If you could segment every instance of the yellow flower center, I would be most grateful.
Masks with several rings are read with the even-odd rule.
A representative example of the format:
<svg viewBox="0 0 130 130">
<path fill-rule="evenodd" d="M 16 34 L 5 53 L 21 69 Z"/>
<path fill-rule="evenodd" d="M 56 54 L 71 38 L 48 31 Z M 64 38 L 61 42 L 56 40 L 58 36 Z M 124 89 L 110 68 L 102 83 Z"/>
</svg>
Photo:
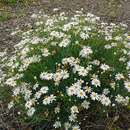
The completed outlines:
<svg viewBox="0 0 130 130">
<path fill-rule="evenodd" d="M 130 36 L 128 36 L 128 39 L 130 39 Z"/>
</svg>

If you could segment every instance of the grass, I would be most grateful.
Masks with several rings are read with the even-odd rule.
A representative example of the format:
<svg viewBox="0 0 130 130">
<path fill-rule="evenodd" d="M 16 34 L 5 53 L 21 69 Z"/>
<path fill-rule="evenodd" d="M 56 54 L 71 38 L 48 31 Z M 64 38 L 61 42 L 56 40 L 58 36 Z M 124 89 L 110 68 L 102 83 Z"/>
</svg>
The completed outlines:
<svg viewBox="0 0 130 130">
<path fill-rule="evenodd" d="M 2 12 L 4 13 L 0 13 L 0 22 L 3 22 L 9 20 L 11 17 L 12 19 L 12 14 L 10 13 Z"/>
<path fill-rule="evenodd" d="M 10 4 L 15 4 L 19 1 L 17 0 L 1 0 L 4 2 Z"/>
<path fill-rule="evenodd" d="M 34 2 L 38 2 L 38 0 L 0 0 L 0 3 L 2 3 L 6 5 L 12 6 L 16 6 L 18 4 L 27 5 Z"/>
<path fill-rule="evenodd" d="M 0 0 L 0 22 L 8 21 L 10 19 L 16 17 L 20 17 L 25 15 L 26 14 L 24 10 L 24 7 L 32 5 L 34 3 L 38 2 L 38 0 Z M 19 10 L 15 10 L 15 8 L 17 5 L 21 8 Z M 14 10 L 16 12 L 11 12 Z"/>
</svg>

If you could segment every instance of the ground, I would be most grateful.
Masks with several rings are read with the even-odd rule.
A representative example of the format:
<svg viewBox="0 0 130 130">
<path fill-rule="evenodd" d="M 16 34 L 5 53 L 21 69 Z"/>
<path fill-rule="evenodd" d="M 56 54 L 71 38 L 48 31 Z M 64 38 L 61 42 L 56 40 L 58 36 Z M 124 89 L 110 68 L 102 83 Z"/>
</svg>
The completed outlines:
<svg viewBox="0 0 130 130">
<path fill-rule="evenodd" d="M 30 0 L 30 2 L 27 2 L 26 5 L 18 2 L 17 5 L 6 5 L 2 3 L 0 3 L 0 51 L 3 51 L 3 49 L 8 49 L 10 52 L 13 48 L 13 45 L 17 43 L 20 39 L 20 38 L 9 35 L 15 28 L 25 29 L 28 24 L 33 24 L 33 20 L 30 17 L 31 14 L 39 12 L 39 10 L 42 10 L 46 12 L 44 13 L 51 14 L 54 12 L 52 10 L 55 8 L 59 8 L 62 13 L 62 11 L 69 12 L 70 14 L 74 13 L 75 10 L 80 10 L 82 7 L 84 10 L 84 12 L 90 12 L 95 14 L 101 17 L 104 21 L 113 22 L 123 22 L 128 24 L 130 31 L 130 0 L 34 0 L 32 1 Z"/>
</svg>

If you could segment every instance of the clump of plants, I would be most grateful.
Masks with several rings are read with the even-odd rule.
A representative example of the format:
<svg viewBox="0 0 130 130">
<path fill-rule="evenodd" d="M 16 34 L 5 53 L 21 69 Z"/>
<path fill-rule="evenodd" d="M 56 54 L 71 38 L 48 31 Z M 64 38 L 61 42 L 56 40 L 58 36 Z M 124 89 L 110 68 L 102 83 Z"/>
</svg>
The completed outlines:
<svg viewBox="0 0 130 130">
<path fill-rule="evenodd" d="M 20 1 L 17 0 L 2 0 L 1 2 L 3 3 L 15 5 L 15 4 Z"/>
<path fill-rule="evenodd" d="M 126 25 L 121 23 L 117 25 L 113 23 L 108 24 L 101 21 L 99 17 L 89 13 L 85 14 L 78 10 L 73 16 L 69 17 L 63 13 L 51 16 L 41 14 L 34 14 L 30 17 L 37 19 L 34 27 L 23 32 L 18 30 L 11 35 L 19 34 L 22 36 L 22 40 L 17 44 L 15 45 L 13 55 L 9 57 L 1 54 L 2 60 L 2 68 L 1 87 L 10 88 L 11 96 L 8 108 L 17 107 L 20 111 L 20 118 L 26 121 L 30 121 L 36 124 L 41 123 L 52 122 L 53 127 L 57 129 L 74 130 L 79 130 L 82 123 L 81 119 L 84 118 L 84 112 L 87 113 L 92 110 L 98 110 L 101 115 L 108 115 L 109 109 L 118 111 L 121 106 L 126 107 L 129 105 L 130 91 L 130 44 Z M 81 112 L 83 117 L 79 117 Z"/>
<path fill-rule="evenodd" d="M 10 19 L 12 17 L 11 14 L 12 13 L 0 13 L 0 22 L 3 22 Z"/>
<path fill-rule="evenodd" d="M 1 0 L 0 2 L 8 5 L 15 6 L 19 4 L 20 6 L 20 4 L 25 5 L 30 2 L 33 2 L 33 0 Z"/>
</svg>

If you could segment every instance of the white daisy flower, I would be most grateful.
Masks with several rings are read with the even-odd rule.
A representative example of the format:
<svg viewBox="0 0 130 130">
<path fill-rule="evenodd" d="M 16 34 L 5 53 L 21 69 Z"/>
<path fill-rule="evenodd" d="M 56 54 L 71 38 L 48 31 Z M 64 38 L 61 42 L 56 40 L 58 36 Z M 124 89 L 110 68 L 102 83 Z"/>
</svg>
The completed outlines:
<svg viewBox="0 0 130 130">
<path fill-rule="evenodd" d="M 35 93 L 35 99 L 39 99 L 41 97 L 42 93 L 39 91 Z"/>
<path fill-rule="evenodd" d="M 130 68 L 130 61 L 127 62 L 127 67 Z"/>
<path fill-rule="evenodd" d="M 76 121 L 77 117 L 77 115 L 75 114 L 71 114 L 69 117 L 69 121 L 74 122 Z"/>
<path fill-rule="evenodd" d="M 13 95 L 16 96 L 20 94 L 20 87 L 16 87 L 13 91 Z"/>
<path fill-rule="evenodd" d="M 90 94 L 91 99 L 95 101 L 95 100 L 99 100 L 99 95 L 97 93 L 93 92 Z"/>
<path fill-rule="evenodd" d="M 78 107 L 76 106 L 72 106 L 71 109 L 71 113 L 75 114 L 78 113 L 79 113 Z"/>
<path fill-rule="evenodd" d="M 56 121 L 53 125 L 54 128 L 60 128 L 61 126 L 61 122 L 60 121 Z"/>
<path fill-rule="evenodd" d="M 111 49 L 112 47 L 112 46 L 108 44 L 103 47 L 106 49 Z"/>
<path fill-rule="evenodd" d="M 48 105 L 54 101 L 56 101 L 56 96 L 54 96 L 53 94 L 49 96 L 44 99 L 43 102 L 44 105 Z"/>
<path fill-rule="evenodd" d="M 40 78 L 43 80 L 52 80 L 53 79 L 53 75 L 55 74 L 52 73 L 43 72 L 40 74 Z"/>
<path fill-rule="evenodd" d="M 68 122 L 65 122 L 64 124 L 65 130 L 68 130 L 71 126 L 72 125 Z"/>
<path fill-rule="evenodd" d="M 6 84 L 13 87 L 16 86 L 16 82 L 14 78 L 10 78 L 6 80 L 5 84 Z"/>
<path fill-rule="evenodd" d="M 115 75 L 115 79 L 118 80 L 124 79 L 124 75 L 120 73 L 119 73 Z"/>
<path fill-rule="evenodd" d="M 81 130 L 79 126 L 77 125 L 76 125 L 72 127 L 72 130 Z"/>
<path fill-rule="evenodd" d="M 80 36 L 83 40 L 85 40 L 89 38 L 89 34 L 85 33 L 86 32 L 82 32 L 81 31 Z"/>
<path fill-rule="evenodd" d="M 101 84 L 101 83 L 99 79 L 95 78 L 93 78 L 91 82 L 91 84 L 97 87 L 98 85 L 100 88 Z"/>
<path fill-rule="evenodd" d="M 10 109 L 14 106 L 14 102 L 12 100 L 8 105 L 8 109 Z"/>
<path fill-rule="evenodd" d="M 115 97 L 115 101 L 123 105 L 128 105 L 129 101 L 129 97 L 125 96 L 127 97 L 124 97 L 119 94 Z"/>
<path fill-rule="evenodd" d="M 59 113 L 60 112 L 60 108 L 61 107 L 57 106 L 54 111 L 56 112 L 54 113 Z"/>
<path fill-rule="evenodd" d="M 89 102 L 85 100 L 85 101 L 82 102 L 81 106 L 86 109 L 88 109 L 90 105 L 90 102 Z"/>
<path fill-rule="evenodd" d="M 77 92 L 75 88 L 76 87 L 71 86 L 73 87 L 69 87 L 67 90 L 67 93 L 69 96 L 76 95 L 76 91 Z"/>
<path fill-rule="evenodd" d="M 70 40 L 66 38 L 67 39 L 62 39 L 64 40 L 60 42 L 59 45 L 61 47 L 66 47 L 70 44 Z"/>
<path fill-rule="evenodd" d="M 93 53 L 92 49 L 88 46 L 84 46 L 82 50 L 80 51 L 79 55 L 84 58 L 88 58 L 90 55 L 91 54 Z"/>
<path fill-rule="evenodd" d="M 82 98 L 80 99 L 84 99 L 86 97 L 86 93 L 82 90 L 79 90 L 77 93 L 77 97 Z"/>
<path fill-rule="evenodd" d="M 101 64 L 100 68 L 104 71 L 106 71 L 110 69 L 110 67 L 109 66 L 105 64 Z"/>
<path fill-rule="evenodd" d="M 30 117 L 33 116 L 35 112 L 35 108 L 33 107 L 32 107 L 27 111 L 27 115 Z"/>
<path fill-rule="evenodd" d="M 47 48 L 43 48 L 45 49 L 41 50 L 42 52 L 42 56 L 46 57 L 50 55 L 51 54 Z"/>
<path fill-rule="evenodd" d="M 125 88 L 129 91 L 127 92 L 130 92 L 130 82 L 129 81 L 125 81 L 124 86 L 125 84 Z"/>
<path fill-rule="evenodd" d="M 109 106 L 111 103 L 110 99 L 108 98 L 110 97 L 106 97 L 104 94 L 100 96 L 99 99 L 104 106 Z"/>
<path fill-rule="evenodd" d="M 33 104 L 34 106 L 35 100 L 33 99 L 31 99 L 27 101 L 25 105 L 26 108 L 31 108 L 32 106 Z"/>
<path fill-rule="evenodd" d="M 41 88 L 40 91 L 42 94 L 46 94 L 48 91 L 49 90 L 47 86 L 45 86 Z"/>
</svg>

